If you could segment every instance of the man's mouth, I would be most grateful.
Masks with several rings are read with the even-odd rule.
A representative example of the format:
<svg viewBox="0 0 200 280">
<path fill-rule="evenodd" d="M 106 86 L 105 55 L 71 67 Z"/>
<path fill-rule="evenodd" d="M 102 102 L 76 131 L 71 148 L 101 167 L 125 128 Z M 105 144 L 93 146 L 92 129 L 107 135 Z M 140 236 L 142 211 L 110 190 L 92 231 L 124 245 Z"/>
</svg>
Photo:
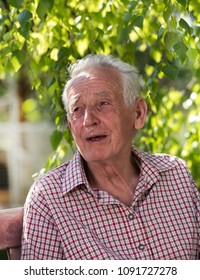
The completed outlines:
<svg viewBox="0 0 200 280">
<path fill-rule="evenodd" d="M 92 142 L 98 142 L 105 139 L 107 136 L 105 135 L 98 135 L 100 136 L 95 136 L 89 137 L 88 136 L 87 141 Z"/>
</svg>

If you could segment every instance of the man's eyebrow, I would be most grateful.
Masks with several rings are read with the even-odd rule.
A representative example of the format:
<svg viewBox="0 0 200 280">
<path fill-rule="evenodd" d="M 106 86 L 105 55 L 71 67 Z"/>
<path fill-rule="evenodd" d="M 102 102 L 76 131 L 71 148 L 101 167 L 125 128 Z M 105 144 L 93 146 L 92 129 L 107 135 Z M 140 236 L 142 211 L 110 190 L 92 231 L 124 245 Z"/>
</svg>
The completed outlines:
<svg viewBox="0 0 200 280">
<path fill-rule="evenodd" d="M 72 96 L 74 97 L 71 97 L 70 104 L 71 108 L 72 107 L 80 100 L 82 95 L 78 93 Z M 108 97 L 110 96 L 108 92 L 104 91 L 99 91 L 101 92 L 94 92 L 93 94 L 99 97 Z"/>
<path fill-rule="evenodd" d="M 108 92 L 104 91 L 100 92 L 95 92 L 95 94 L 101 97 L 108 97 L 109 96 Z"/>
<path fill-rule="evenodd" d="M 81 97 L 79 94 L 75 94 L 75 96 L 74 94 L 72 98 L 71 96 L 70 105 L 70 106 L 74 106 L 79 100 Z"/>
</svg>

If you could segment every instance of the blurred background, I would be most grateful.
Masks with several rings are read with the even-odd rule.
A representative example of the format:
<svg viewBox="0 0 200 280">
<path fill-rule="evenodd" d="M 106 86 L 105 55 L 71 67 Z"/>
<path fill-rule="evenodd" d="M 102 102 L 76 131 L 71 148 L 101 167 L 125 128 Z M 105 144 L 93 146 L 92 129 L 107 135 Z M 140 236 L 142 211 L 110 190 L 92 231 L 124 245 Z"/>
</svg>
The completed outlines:
<svg viewBox="0 0 200 280">
<path fill-rule="evenodd" d="M 200 0 L 175 0 L 171 1 L 147 0 L 143 1 L 127 0 L 115 0 L 111 1 L 99 0 L 87 1 L 71 0 L 66 1 L 56 0 L 1 0 L 0 5 L 0 208 L 5 208 L 23 205 L 28 191 L 34 180 L 52 168 L 71 157 L 75 149 L 71 135 L 66 125 L 66 119 L 61 100 L 61 94 L 67 77 L 66 66 L 89 53 L 98 53 L 111 54 L 137 67 L 142 77 L 143 90 L 141 95 L 147 100 L 149 111 L 146 127 L 135 137 L 134 144 L 145 151 L 163 153 L 168 153 L 179 156 L 185 160 L 199 188 L 200 184 L 199 168 L 200 164 L 200 36 Z"/>
<path fill-rule="evenodd" d="M 27 93 L 27 99 L 23 100 L 18 87 L 11 79 L 6 86 L 1 83 L 0 108 L 0 208 L 12 207 L 22 205 L 24 202 L 27 190 L 33 182 L 32 175 L 44 167 L 48 156 L 51 151 L 51 147 L 49 137 L 53 127 L 53 124 L 47 119 L 38 120 L 38 112 L 36 108 L 36 102 Z M 29 116 L 24 115 L 25 111 Z"/>
</svg>

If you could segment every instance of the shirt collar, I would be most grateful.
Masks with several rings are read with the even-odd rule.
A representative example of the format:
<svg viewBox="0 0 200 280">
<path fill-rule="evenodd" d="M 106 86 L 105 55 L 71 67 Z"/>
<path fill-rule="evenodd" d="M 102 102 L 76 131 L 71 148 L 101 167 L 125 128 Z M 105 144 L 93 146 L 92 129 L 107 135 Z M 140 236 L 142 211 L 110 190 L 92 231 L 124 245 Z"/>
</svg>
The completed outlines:
<svg viewBox="0 0 200 280">
<path fill-rule="evenodd" d="M 154 154 L 144 152 L 135 147 L 132 147 L 132 153 L 137 157 L 137 161 L 141 171 L 140 177 L 142 178 L 143 183 L 146 182 L 145 186 L 149 185 L 150 186 L 156 182 L 161 172 L 164 172 L 174 167 L 174 159 L 176 158 L 168 155 Z M 66 171 L 62 185 L 62 194 L 64 195 L 76 187 L 80 186 L 84 186 L 88 189 L 90 189 L 90 186 L 86 176 L 83 164 L 83 160 L 79 152 L 77 151 L 71 161 L 67 164 Z"/>
<path fill-rule="evenodd" d="M 135 154 L 139 159 L 141 163 L 141 170 L 147 167 L 155 172 L 161 173 L 159 172 L 164 172 L 173 168 L 176 163 L 175 159 L 177 157 L 166 154 L 154 154 L 146 152 L 144 152 L 135 147 L 132 147 L 132 151 L 133 155 Z"/>
<path fill-rule="evenodd" d="M 162 173 L 167 171 L 173 168 L 177 163 L 178 162 L 174 160 L 177 158 L 166 154 L 153 154 L 146 152 L 141 151 L 135 147 L 133 147 L 132 149 L 133 157 L 134 155 L 139 159 L 140 163 L 140 167 L 141 171 L 139 181 L 136 189 L 135 196 L 135 200 L 147 191 L 155 184 L 156 184 L 162 175 Z"/>
<path fill-rule="evenodd" d="M 62 191 L 63 195 L 70 191 L 74 188 L 78 186 L 85 185 L 83 186 L 89 187 L 89 183 L 86 176 L 83 164 L 83 160 L 79 152 L 77 151 L 73 157 L 71 161 L 70 160 L 66 168 L 66 172 L 62 185 Z"/>
</svg>

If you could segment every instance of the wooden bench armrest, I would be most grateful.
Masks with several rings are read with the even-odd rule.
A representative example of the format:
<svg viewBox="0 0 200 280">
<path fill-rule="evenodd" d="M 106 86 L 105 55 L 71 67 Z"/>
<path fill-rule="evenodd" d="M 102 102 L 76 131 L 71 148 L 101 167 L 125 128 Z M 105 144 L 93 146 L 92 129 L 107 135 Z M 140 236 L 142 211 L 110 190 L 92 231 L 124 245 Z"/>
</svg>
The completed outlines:
<svg viewBox="0 0 200 280">
<path fill-rule="evenodd" d="M 20 207 L 16 208 L 6 209 L 0 210 L 0 250 L 7 250 L 9 259 L 20 259 L 21 253 L 21 241 L 23 222 L 23 207 Z"/>
</svg>

